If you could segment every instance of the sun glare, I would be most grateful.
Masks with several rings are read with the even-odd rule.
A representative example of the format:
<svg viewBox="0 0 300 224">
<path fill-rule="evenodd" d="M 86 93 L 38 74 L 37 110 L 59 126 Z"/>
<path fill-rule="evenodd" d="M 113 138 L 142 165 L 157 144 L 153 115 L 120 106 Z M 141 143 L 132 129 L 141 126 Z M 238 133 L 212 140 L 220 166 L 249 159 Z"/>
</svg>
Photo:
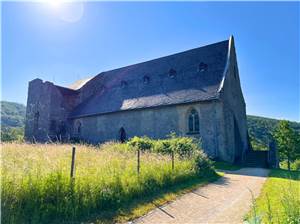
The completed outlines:
<svg viewBox="0 0 300 224">
<path fill-rule="evenodd" d="M 61 6 L 62 2 L 61 0 L 48 0 L 47 2 L 51 7 L 55 8 L 59 8 Z"/>
<path fill-rule="evenodd" d="M 72 23 L 76 22 L 80 20 L 84 13 L 84 3 L 82 2 L 78 2 L 70 0 L 43 0 L 43 2 L 47 3 L 47 4 L 53 13 L 57 16 L 63 21 L 67 22 Z"/>
</svg>

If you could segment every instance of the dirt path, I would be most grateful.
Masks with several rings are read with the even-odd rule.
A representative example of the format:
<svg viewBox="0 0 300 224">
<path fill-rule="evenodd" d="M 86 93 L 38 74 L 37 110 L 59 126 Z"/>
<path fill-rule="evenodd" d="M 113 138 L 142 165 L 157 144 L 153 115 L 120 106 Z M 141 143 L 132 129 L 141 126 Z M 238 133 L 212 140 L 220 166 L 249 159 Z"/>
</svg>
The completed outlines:
<svg viewBox="0 0 300 224">
<path fill-rule="evenodd" d="M 242 223 L 243 217 L 251 207 L 251 199 L 252 199 L 250 191 L 251 190 L 254 196 L 257 197 L 264 182 L 268 174 L 268 170 L 260 168 L 244 168 L 237 171 L 226 171 L 225 175 L 217 181 L 195 190 L 182 196 L 173 202 L 155 209 L 146 215 L 134 221 L 133 223 L 153 223 L 157 224 L 162 223 Z"/>
</svg>

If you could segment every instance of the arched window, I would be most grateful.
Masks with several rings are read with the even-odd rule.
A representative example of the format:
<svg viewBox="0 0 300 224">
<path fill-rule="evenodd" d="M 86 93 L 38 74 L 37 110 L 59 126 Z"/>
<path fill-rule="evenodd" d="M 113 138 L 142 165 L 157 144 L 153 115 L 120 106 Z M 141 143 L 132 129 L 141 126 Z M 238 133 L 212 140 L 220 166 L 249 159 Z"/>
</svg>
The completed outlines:
<svg viewBox="0 0 300 224">
<path fill-rule="evenodd" d="M 207 70 L 208 65 L 202 62 L 198 65 L 198 70 L 199 72 L 203 72 Z"/>
<path fill-rule="evenodd" d="M 188 119 L 188 129 L 189 133 L 199 133 L 199 117 L 198 112 L 194 109 L 192 109 L 189 114 Z"/>
<path fill-rule="evenodd" d="M 121 88 L 123 88 L 127 87 L 128 83 L 127 82 L 123 80 L 122 82 L 121 80 Z"/>
<path fill-rule="evenodd" d="M 119 139 L 123 144 L 126 140 L 126 133 L 124 128 L 122 126 L 119 131 Z"/>
<path fill-rule="evenodd" d="M 143 80 L 144 84 L 148 84 L 150 81 L 150 80 L 149 76 L 146 76 L 146 74 L 143 78 Z"/>
<path fill-rule="evenodd" d="M 177 73 L 176 70 L 172 69 L 170 69 L 169 72 L 169 77 L 174 78 L 175 77 Z"/>
</svg>

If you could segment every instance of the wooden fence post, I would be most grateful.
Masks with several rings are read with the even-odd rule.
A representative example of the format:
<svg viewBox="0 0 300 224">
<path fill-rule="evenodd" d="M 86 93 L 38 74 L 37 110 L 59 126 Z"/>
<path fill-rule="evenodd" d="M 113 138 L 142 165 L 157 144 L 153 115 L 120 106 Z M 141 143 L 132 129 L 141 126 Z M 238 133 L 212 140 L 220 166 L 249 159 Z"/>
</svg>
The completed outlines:
<svg viewBox="0 0 300 224">
<path fill-rule="evenodd" d="M 74 145 L 72 148 L 72 156 L 71 167 L 71 171 L 70 176 L 73 180 L 74 177 L 75 169 L 75 155 L 76 149 Z"/>
<path fill-rule="evenodd" d="M 172 170 L 174 170 L 174 152 L 173 150 L 171 154 L 172 162 Z"/>
<path fill-rule="evenodd" d="M 140 149 L 138 149 L 137 152 L 137 170 L 139 176 L 140 170 Z"/>
</svg>

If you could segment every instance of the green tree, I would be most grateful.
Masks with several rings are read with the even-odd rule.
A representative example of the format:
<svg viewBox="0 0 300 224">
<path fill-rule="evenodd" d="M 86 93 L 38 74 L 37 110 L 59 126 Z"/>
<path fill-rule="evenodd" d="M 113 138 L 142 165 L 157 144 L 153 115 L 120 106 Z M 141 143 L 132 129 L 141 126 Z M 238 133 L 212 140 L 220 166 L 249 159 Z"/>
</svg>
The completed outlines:
<svg viewBox="0 0 300 224">
<path fill-rule="evenodd" d="M 291 128 L 289 122 L 285 120 L 281 120 L 283 121 L 280 121 L 277 128 L 275 129 L 274 134 L 275 139 L 278 147 L 279 155 L 280 160 L 287 160 L 288 165 L 288 169 L 290 170 L 291 164 L 291 162 L 295 161 L 299 156 L 300 148 L 299 143 L 300 145 L 300 138 L 298 133 Z"/>
<path fill-rule="evenodd" d="M 1 127 L 1 141 L 5 142 L 18 141 L 23 141 L 24 132 L 24 128 L 22 127 L 14 127 L 10 128 L 6 127 L 6 128 Z"/>
</svg>

